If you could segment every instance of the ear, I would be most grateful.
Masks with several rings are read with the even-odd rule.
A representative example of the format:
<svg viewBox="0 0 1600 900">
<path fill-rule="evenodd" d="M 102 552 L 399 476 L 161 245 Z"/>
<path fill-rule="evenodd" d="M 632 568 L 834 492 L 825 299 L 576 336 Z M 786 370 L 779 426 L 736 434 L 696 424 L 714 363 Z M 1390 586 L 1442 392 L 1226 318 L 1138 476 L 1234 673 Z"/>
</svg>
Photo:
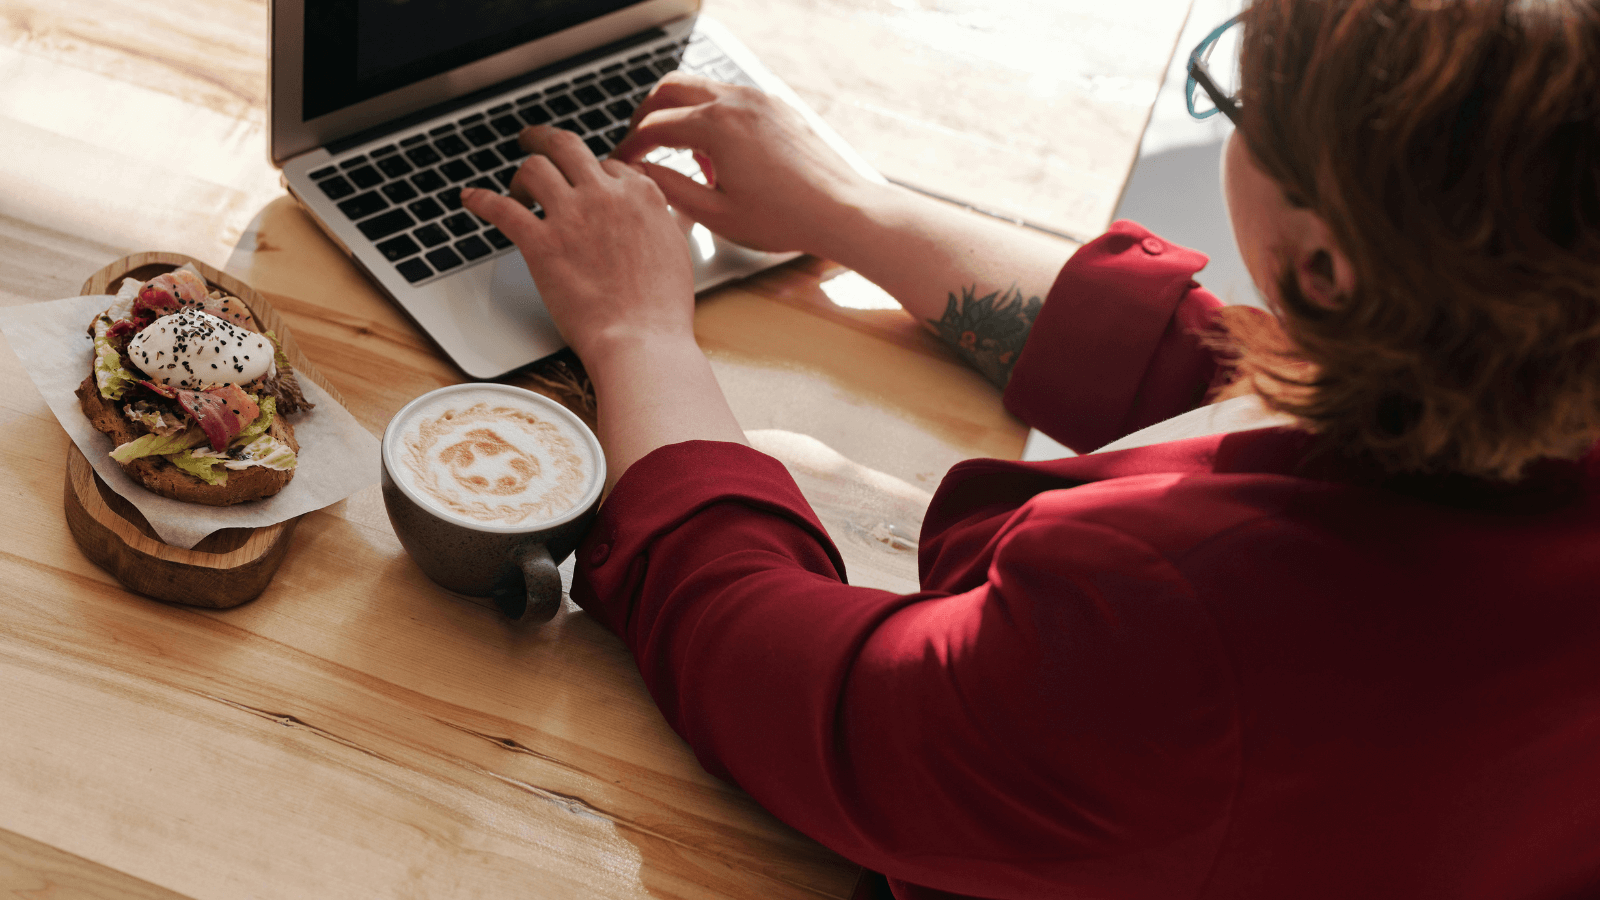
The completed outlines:
<svg viewBox="0 0 1600 900">
<path fill-rule="evenodd" d="M 1348 258 L 1335 241 L 1331 232 L 1321 218 L 1307 211 L 1297 211 L 1297 216 L 1303 220 L 1297 224 L 1298 240 L 1294 258 L 1296 278 L 1303 295 L 1317 305 L 1330 309 L 1336 306 L 1339 297 L 1349 294 L 1355 287 L 1354 271 Z"/>
</svg>

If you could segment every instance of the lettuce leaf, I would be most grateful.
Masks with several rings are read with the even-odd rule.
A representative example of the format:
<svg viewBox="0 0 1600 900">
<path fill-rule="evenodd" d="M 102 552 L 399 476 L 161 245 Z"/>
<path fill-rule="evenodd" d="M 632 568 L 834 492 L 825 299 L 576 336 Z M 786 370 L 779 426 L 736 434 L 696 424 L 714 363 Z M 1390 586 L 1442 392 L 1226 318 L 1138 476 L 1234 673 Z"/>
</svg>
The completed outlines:
<svg viewBox="0 0 1600 900">
<path fill-rule="evenodd" d="M 226 484 L 228 477 L 227 470 L 218 467 L 226 461 L 218 456 L 196 454 L 193 450 L 169 455 L 166 458 L 181 470 L 213 486 Z"/>
<path fill-rule="evenodd" d="M 262 435 L 241 449 L 231 451 L 230 455 L 238 457 L 225 460 L 224 464 L 227 468 L 237 470 L 253 466 L 258 466 L 281 471 L 293 470 L 297 464 L 297 458 L 293 449 L 286 443 L 270 435 Z"/>
<path fill-rule="evenodd" d="M 277 371 L 283 371 L 291 368 L 290 363 L 280 341 L 274 331 L 270 330 L 263 332 L 263 333 L 273 345 L 275 353 L 274 360 Z"/>
<path fill-rule="evenodd" d="M 231 444 L 230 448 L 238 448 L 246 446 L 252 441 L 269 430 L 274 420 L 276 413 L 276 400 L 271 397 L 252 397 L 258 402 L 259 412 L 258 417 L 237 436 Z"/>
<path fill-rule="evenodd" d="M 94 371 L 97 387 L 102 397 L 112 400 L 120 399 L 127 388 L 137 381 L 138 377 L 121 364 L 121 358 L 107 336 L 109 330 L 116 322 L 131 316 L 132 300 L 123 298 L 119 293 L 117 301 L 94 321 L 92 330 L 95 355 Z"/>
<path fill-rule="evenodd" d="M 134 459 L 156 455 L 169 455 L 179 453 L 200 444 L 205 441 L 204 432 L 198 428 L 191 428 L 186 431 L 171 435 L 148 434 L 119 446 L 110 452 L 110 456 L 119 463 L 126 463 Z"/>
</svg>

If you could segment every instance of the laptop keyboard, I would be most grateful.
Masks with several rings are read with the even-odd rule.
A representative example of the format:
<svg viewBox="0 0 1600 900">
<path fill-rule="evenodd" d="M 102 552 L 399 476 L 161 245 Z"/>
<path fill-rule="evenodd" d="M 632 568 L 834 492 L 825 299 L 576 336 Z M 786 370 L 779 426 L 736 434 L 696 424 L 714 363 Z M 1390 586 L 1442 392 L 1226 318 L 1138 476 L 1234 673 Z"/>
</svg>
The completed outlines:
<svg viewBox="0 0 1600 900">
<path fill-rule="evenodd" d="M 627 134 L 630 116 L 661 76 L 678 68 L 721 81 L 754 86 L 754 82 L 706 37 L 695 33 L 688 42 L 669 41 L 558 84 L 553 84 L 374 148 L 357 151 L 309 174 L 316 184 L 409 283 L 420 284 L 466 265 L 511 251 L 513 243 L 498 230 L 460 207 L 460 189 L 471 186 L 506 193 L 525 154 L 515 138 L 525 126 L 550 124 L 579 134 L 596 156 L 603 157 Z M 646 158 L 704 181 L 690 153 L 660 147 Z"/>
</svg>

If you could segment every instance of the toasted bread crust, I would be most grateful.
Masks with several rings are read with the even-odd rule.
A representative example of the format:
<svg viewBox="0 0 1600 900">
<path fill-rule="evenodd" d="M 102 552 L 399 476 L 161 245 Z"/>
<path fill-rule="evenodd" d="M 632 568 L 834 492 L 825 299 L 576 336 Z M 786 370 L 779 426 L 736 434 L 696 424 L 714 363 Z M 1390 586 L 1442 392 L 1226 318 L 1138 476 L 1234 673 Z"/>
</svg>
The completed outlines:
<svg viewBox="0 0 1600 900">
<path fill-rule="evenodd" d="M 267 498 L 279 492 L 293 477 L 293 470 L 280 471 L 258 466 L 229 471 L 226 484 L 211 485 L 179 469 L 160 456 L 136 459 L 120 465 L 129 477 L 154 493 L 174 499 L 213 506 L 226 506 Z M 76 390 L 83 411 L 93 426 L 110 437 L 117 446 L 143 435 L 119 410 L 115 402 L 105 400 L 100 394 L 92 373 Z M 269 430 L 270 434 L 299 451 L 292 426 L 278 415 Z"/>
</svg>

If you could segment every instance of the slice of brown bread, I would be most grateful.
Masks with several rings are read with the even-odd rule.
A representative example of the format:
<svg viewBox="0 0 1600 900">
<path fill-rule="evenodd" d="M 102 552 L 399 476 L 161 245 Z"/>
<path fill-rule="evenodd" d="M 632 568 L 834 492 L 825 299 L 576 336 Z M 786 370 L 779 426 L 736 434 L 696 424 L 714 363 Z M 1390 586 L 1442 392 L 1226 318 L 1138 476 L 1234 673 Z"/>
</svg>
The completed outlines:
<svg viewBox="0 0 1600 900">
<path fill-rule="evenodd" d="M 161 456 L 136 459 L 120 465 L 130 478 L 157 494 L 179 500 L 214 506 L 226 506 L 270 497 L 280 491 L 293 477 L 293 470 L 281 471 L 258 466 L 229 471 L 226 484 L 211 485 L 181 470 Z M 144 433 L 123 415 L 114 401 L 107 401 L 100 394 L 92 374 L 76 390 L 83 411 L 94 427 L 109 436 L 116 446 L 135 439 Z M 288 444 L 298 453 L 299 449 L 291 425 L 281 416 L 276 416 L 268 433 Z"/>
</svg>

